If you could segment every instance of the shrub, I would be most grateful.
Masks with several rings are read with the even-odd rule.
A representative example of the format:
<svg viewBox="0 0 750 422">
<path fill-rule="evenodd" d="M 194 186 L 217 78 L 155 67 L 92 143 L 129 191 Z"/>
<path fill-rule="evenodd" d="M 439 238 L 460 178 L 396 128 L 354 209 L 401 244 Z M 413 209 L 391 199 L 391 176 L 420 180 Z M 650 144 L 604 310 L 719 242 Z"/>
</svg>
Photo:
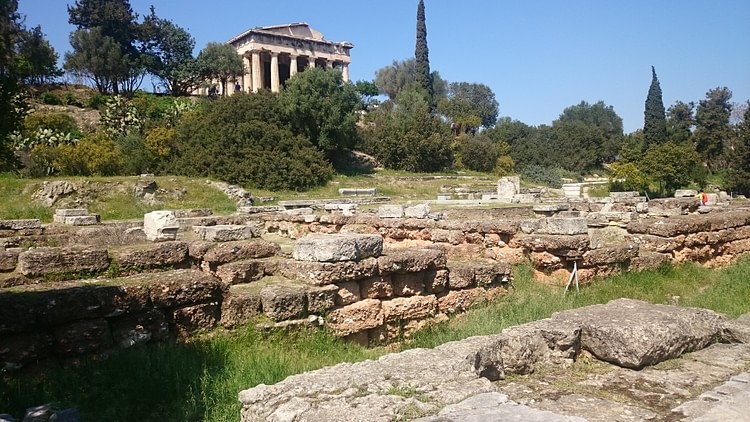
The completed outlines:
<svg viewBox="0 0 750 422">
<path fill-rule="evenodd" d="M 39 101 L 44 104 L 51 105 L 62 105 L 64 104 L 62 99 L 57 95 L 51 92 L 43 92 L 39 97 Z"/>
<path fill-rule="evenodd" d="M 125 174 L 136 175 L 144 173 L 148 173 L 154 171 L 154 157 L 145 145 L 144 139 L 140 134 L 134 133 L 129 133 L 118 138 L 117 143 L 121 150 L 123 155 L 123 161 L 122 172 Z"/>
<path fill-rule="evenodd" d="M 513 174 L 515 164 L 511 156 L 507 155 L 501 155 L 497 160 L 493 172 L 496 176 L 507 176 Z"/>
<path fill-rule="evenodd" d="M 140 131 L 142 127 L 142 121 L 135 106 L 125 98 L 119 95 L 111 97 L 107 100 L 105 108 L 102 114 L 100 123 L 108 135 L 113 138 L 121 136 L 133 131 Z"/>
<path fill-rule="evenodd" d="M 68 133 L 72 133 L 80 135 L 80 131 L 74 119 L 69 114 L 63 113 L 35 113 L 26 117 L 24 121 L 24 132 L 29 133 L 35 132 L 39 129 L 49 129 L 57 132 Z"/>
<path fill-rule="evenodd" d="M 460 162 L 463 168 L 470 170 L 481 172 L 489 172 L 493 171 L 497 163 L 499 156 L 493 142 L 480 136 L 473 136 L 462 134 L 456 140 L 456 162 Z"/>
<path fill-rule="evenodd" d="M 91 96 L 87 102 L 86 107 L 94 109 L 102 109 L 106 105 L 108 97 L 98 92 L 94 92 Z"/>
<path fill-rule="evenodd" d="M 109 176 L 121 174 L 125 161 L 124 155 L 119 145 L 103 133 L 99 132 L 81 139 L 76 145 L 64 145 L 58 146 L 58 153 L 53 162 L 54 167 L 61 175 L 76 176 L 88 176 L 92 175 Z"/>
<path fill-rule="evenodd" d="M 624 163 L 613 163 L 611 166 L 612 172 L 610 176 L 609 189 L 611 191 L 635 191 L 642 192 L 646 190 L 648 186 L 648 182 L 645 176 L 637 167 L 634 163 L 630 162 Z"/>
<path fill-rule="evenodd" d="M 562 182 L 557 169 L 549 167 L 544 167 L 536 165 L 528 165 L 521 170 L 522 177 L 529 180 L 547 185 L 553 188 L 562 188 Z"/>
<path fill-rule="evenodd" d="M 84 107 L 83 103 L 79 100 L 75 94 L 71 92 L 66 92 L 64 98 L 65 104 L 75 106 L 80 108 Z"/>
</svg>

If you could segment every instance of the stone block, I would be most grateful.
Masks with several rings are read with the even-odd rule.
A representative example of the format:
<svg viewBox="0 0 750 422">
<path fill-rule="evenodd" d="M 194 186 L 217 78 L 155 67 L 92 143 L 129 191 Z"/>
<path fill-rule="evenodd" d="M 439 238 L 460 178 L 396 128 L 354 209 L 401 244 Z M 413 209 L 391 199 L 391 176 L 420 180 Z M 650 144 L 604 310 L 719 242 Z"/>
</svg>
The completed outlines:
<svg viewBox="0 0 750 422">
<path fill-rule="evenodd" d="M 15 220 L 0 220 L 0 230 L 17 230 L 38 229 L 43 228 L 39 219 L 17 219 Z"/>
<path fill-rule="evenodd" d="M 199 331 L 209 330 L 215 327 L 220 317 L 221 308 L 219 302 L 211 302 L 207 303 L 189 306 L 173 310 L 171 316 L 171 321 L 174 325 L 176 334 L 181 338 L 185 338 Z"/>
<path fill-rule="evenodd" d="M 383 238 L 379 235 L 356 234 L 348 233 L 340 234 L 328 234 L 326 235 L 314 234 L 307 235 L 297 241 L 293 253 L 295 260 L 325 262 L 357 261 L 371 257 L 379 257 L 383 248 Z"/>
<path fill-rule="evenodd" d="M 160 241 L 175 240 L 180 226 L 175 216 L 174 211 L 163 210 L 159 211 L 153 211 L 144 215 L 144 223 L 143 230 L 146 236 L 149 241 Z"/>
<path fill-rule="evenodd" d="M 307 288 L 307 312 L 313 314 L 319 314 L 324 313 L 334 308 L 336 303 L 337 292 L 340 290 L 334 285 L 327 285 L 327 286 Z"/>
<path fill-rule="evenodd" d="M 389 322 L 410 320 L 427 318 L 434 316 L 437 311 L 437 298 L 433 295 L 421 296 L 401 297 L 390 300 L 383 301 L 382 304 L 383 313 L 385 322 Z"/>
<path fill-rule="evenodd" d="M 343 306 L 349 305 L 358 301 L 361 300 L 361 295 L 360 288 L 359 284 L 355 281 L 350 281 L 346 282 L 342 282 L 337 284 L 338 289 L 337 289 L 335 297 L 335 301 L 336 305 Z"/>
<path fill-rule="evenodd" d="M 381 326 L 384 322 L 384 315 L 380 300 L 376 299 L 366 299 L 350 305 L 334 310 L 327 316 L 326 321 L 328 326 L 335 336 L 346 336 L 361 332 Z"/>
<path fill-rule="evenodd" d="M 360 282 L 360 293 L 362 298 L 381 299 L 393 297 L 394 293 L 393 283 L 389 277 L 374 276 L 369 278 L 365 279 Z"/>
<path fill-rule="evenodd" d="M 300 216 L 312 215 L 314 214 L 314 210 L 312 208 L 308 207 L 302 207 L 300 208 L 295 208 L 285 209 L 280 213 L 285 215 Z"/>
<path fill-rule="evenodd" d="M 506 176 L 499 179 L 497 185 L 497 193 L 498 197 L 503 198 L 510 198 L 519 193 L 520 193 L 520 176 Z"/>
<path fill-rule="evenodd" d="M 162 243 L 128 246 L 111 251 L 114 261 L 118 264 L 120 268 L 135 268 L 142 269 L 178 266 L 187 262 L 189 249 L 188 243 L 179 241 L 167 241 Z"/>
<path fill-rule="evenodd" d="M 414 273 L 398 273 L 391 275 L 393 286 L 394 294 L 398 296 L 406 296 L 419 295 L 423 293 L 425 289 L 425 272 L 416 272 Z"/>
<path fill-rule="evenodd" d="M 11 272 L 15 270 L 18 261 L 18 257 L 21 252 L 21 249 L 17 249 L 13 248 L 13 249 L 0 250 L 0 272 Z"/>
<path fill-rule="evenodd" d="M 698 191 L 691 189 L 677 189 L 674 194 L 674 197 L 678 198 L 679 197 L 695 197 L 698 195 Z"/>
<path fill-rule="evenodd" d="M 554 218 L 546 218 L 546 226 L 545 230 L 546 234 L 555 235 L 571 235 L 588 234 L 588 226 L 586 218 L 578 217 L 580 218 L 561 218 L 558 217 Z"/>
<path fill-rule="evenodd" d="M 259 291 L 250 285 L 236 285 L 230 287 L 228 294 L 225 297 L 222 306 L 221 319 L 221 323 L 224 327 L 233 328 L 248 323 L 262 313 L 261 297 Z"/>
<path fill-rule="evenodd" d="M 378 258 L 378 267 L 381 275 L 397 273 L 408 273 L 419 272 L 427 270 L 437 270 L 446 268 L 447 259 L 444 251 L 436 249 L 410 249 L 406 250 L 393 250 Z"/>
<path fill-rule="evenodd" d="M 216 269 L 215 274 L 220 280 L 226 284 L 231 285 L 246 283 L 259 280 L 263 277 L 273 275 L 277 268 L 278 264 L 276 261 L 264 260 L 254 260 L 243 260 L 221 265 Z"/>
<path fill-rule="evenodd" d="M 426 204 L 420 204 L 413 206 L 404 208 L 404 216 L 407 218 L 414 218 L 423 219 L 428 217 L 430 213 L 430 209 L 429 205 L 425 203 Z"/>
<path fill-rule="evenodd" d="M 621 192 L 611 192 L 609 193 L 609 197 L 613 199 L 630 198 L 634 198 L 639 196 L 639 193 L 636 191 L 625 191 Z"/>
<path fill-rule="evenodd" d="M 55 354 L 62 356 L 72 356 L 95 352 L 102 351 L 108 348 L 112 345 L 112 339 L 108 323 L 104 318 L 97 319 L 77 321 L 57 327 L 54 332 L 55 344 L 54 346 Z"/>
<path fill-rule="evenodd" d="M 175 216 L 177 218 L 187 218 L 204 217 L 208 217 L 213 215 L 212 209 L 208 208 L 199 208 L 197 209 L 180 209 L 174 210 Z"/>
<path fill-rule="evenodd" d="M 482 288 L 471 288 L 473 289 L 455 290 L 449 291 L 438 296 L 438 308 L 440 312 L 450 314 L 464 311 L 474 304 L 482 300 L 486 291 Z"/>
<path fill-rule="evenodd" d="M 46 274 L 57 274 L 87 272 L 96 272 L 106 270 L 109 266 L 109 258 L 107 249 L 81 246 L 74 246 L 63 248 L 40 248 L 30 249 L 19 254 L 18 261 L 18 271 L 25 276 L 42 276 Z"/>
<path fill-rule="evenodd" d="M 260 234 L 256 227 L 244 225 L 217 225 L 213 226 L 193 226 L 194 231 L 201 240 L 217 242 L 225 242 L 230 241 L 245 240 L 260 236 Z"/>
<path fill-rule="evenodd" d="M 271 283 L 263 287 L 260 293 L 263 313 L 275 322 L 292 319 L 300 317 L 305 313 L 307 294 L 306 288 L 302 285 L 288 281 L 281 281 Z"/>
<path fill-rule="evenodd" d="M 245 241 L 236 241 L 217 243 L 203 254 L 203 260 L 209 264 L 216 265 L 241 260 L 250 259 L 265 258 L 273 256 L 280 252 L 281 248 L 278 244 L 260 239 Z"/>
<path fill-rule="evenodd" d="M 328 262 L 297 261 L 289 260 L 285 260 L 279 263 L 280 274 L 286 278 L 305 281 L 306 283 L 318 286 L 340 282 L 358 280 L 374 276 L 378 271 L 378 260 L 375 258 L 368 258 L 360 261 Z"/>
<path fill-rule="evenodd" d="M 66 225 L 73 226 L 86 226 L 95 225 L 100 223 L 100 216 L 97 214 L 93 215 L 79 216 L 68 216 L 62 218 L 62 223 Z"/>
<path fill-rule="evenodd" d="M 449 271 L 444 269 L 441 270 L 427 271 L 425 277 L 425 289 L 426 293 L 431 293 L 433 294 L 440 293 L 447 289 L 448 285 L 449 277 Z"/>
<path fill-rule="evenodd" d="M 54 223 L 62 224 L 66 224 L 65 220 L 67 216 L 68 217 L 81 217 L 89 215 L 87 209 L 56 209 L 52 219 Z"/>
<path fill-rule="evenodd" d="M 401 205 L 382 205 L 378 207 L 378 217 L 383 218 L 404 218 L 404 207 Z"/>
<path fill-rule="evenodd" d="M 53 336 L 47 332 L 41 330 L 33 333 L 24 333 L 6 336 L 0 336 L 0 343 L 2 346 L 0 349 L 0 361 L 6 364 L 23 365 L 34 362 L 47 357 L 51 354 L 54 341 Z"/>
<path fill-rule="evenodd" d="M 144 283 L 149 287 L 151 300 L 155 308 L 171 308 L 202 303 L 218 301 L 222 298 L 223 285 L 219 280 L 208 274 L 197 270 L 176 270 L 167 272 L 138 274 L 127 278 L 135 283 Z"/>
<path fill-rule="evenodd" d="M 637 244 L 625 244 L 627 245 L 605 247 L 584 252 L 582 265 L 585 266 L 611 265 L 616 264 L 625 264 L 630 262 L 630 260 L 638 256 L 639 249 Z"/>
</svg>

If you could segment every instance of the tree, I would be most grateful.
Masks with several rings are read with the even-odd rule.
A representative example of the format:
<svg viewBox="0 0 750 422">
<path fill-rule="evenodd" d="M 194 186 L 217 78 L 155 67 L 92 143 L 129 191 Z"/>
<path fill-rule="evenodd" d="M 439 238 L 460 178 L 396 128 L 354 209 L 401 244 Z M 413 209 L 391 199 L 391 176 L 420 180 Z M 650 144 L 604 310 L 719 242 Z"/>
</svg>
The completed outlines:
<svg viewBox="0 0 750 422">
<path fill-rule="evenodd" d="M 668 136 L 671 141 L 680 144 L 685 144 L 690 143 L 692 135 L 691 129 L 694 124 L 693 110 L 694 106 L 694 102 L 685 103 L 678 100 L 667 110 L 667 126 Z"/>
<path fill-rule="evenodd" d="M 665 111 L 662 98 L 662 93 L 659 82 L 654 68 L 652 65 L 652 80 L 645 103 L 644 122 L 643 134 L 647 146 L 661 144 L 667 141 L 667 133 Z"/>
<path fill-rule="evenodd" d="M 363 110 L 368 110 L 370 107 L 378 104 L 378 101 L 375 97 L 379 96 L 379 91 L 377 85 L 372 81 L 361 80 L 354 83 L 354 87 L 355 91 L 359 94 L 361 101 L 360 105 Z"/>
<path fill-rule="evenodd" d="M 75 75 L 89 79 L 100 93 L 104 94 L 111 91 L 118 92 L 118 84 L 129 71 L 129 62 L 128 57 L 122 50 L 121 46 L 111 37 L 104 35 L 101 28 L 97 27 L 90 30 L 76 30 L 71 35 L 70 40 L 72 51 L 65 54 L 64 69 Z"/>
<path fill-rule="evenodd" d="M 427 44 L 427 31 L 426 24 L 424 0 L 420 0 L 418 4 L 417 13 L 416 36 L 415 59 L 415 79 L 417 84 L 428 93 L 430 104 L 430 112 L 434 111 L 434 93 L 430 70 L 429 57 L 429 50 Z"/>
<path fill-rule="evenodd" d="M 242 60 L 233 47 L 227 44 L 214 42 L 210 42 L 200 53 L 198 57 L 198 64 L 201 70 L 202 76 L 208 79 L 217 79 L 221 84 L 223 96 L 227 94 L 227 84 L 228 80 L 236 78 L 245 74 L 244 66 Z"/>
<path fill-rule="evenodd" d="M 617 115 L 612 106 L 607 106 L 601 101 L 591 105 L 583 100 L 580 104 L 566 108 L 557 120 L 552 123 L 555 135 L 555 155 L 565 163 L 564 167 L 572 170 L 595 167 L 614 160 L 620 150 L 623 136 L 622 119 Z"/>
<path fill-rule="evenodd" d="M 498 103 L 492 90 L 487 85 L 476 83 L 458 82 L 449 84 L 448 97 L 442 100 L 438 104 L 438 110 L 449 118 L 453 122 L 461 124 L 466 129 L 474 129 L 480 126 L 488 128 L 494 125 L 497 121 L 498 107 Z"/>
<path fill-rule="evenodd" d="M 736 127 L 736 140 L 732 163 L 732 167 L 729 173 L 729 188 L 736 193 L 750 196 L 750 100 L 745 105 L 745 110 L 741 121 Z"/>
<path fill-rule="evenodd" d="M 20 95 L 21 89 L 15 52 L 17 43 L 22 30 L 21 19 L 17 11 L 18 0 L 2 0 L 0 4 L 0 171 L 7 171 L 13 169 L 17 163 L 11 150 L 8 135 L 19 129 L 24 117 L 24 104 Z"/>
<path fill-rule="evenodd" d="M 195 40 L 187 31 L 168 20 L 157 17 L 152 5 L 151 12 L 142 25 L 147 29 L 148 39 L 146 51 L 154 59 L 149 62 L 148 70 L 162 80 L 172 95 L 177 96 L 186 95 L 199 86 L 202 81 L 197 59 L 193 55 Z"/>
<path fill-rule="evenodd" d="M 649 147 L 641 163 L 641 170 L 660 184 L 660 193 L 668 195 L 678 188 L 685 186 L 692 181 L 702 182 L 703 178 L 700 157 L 692 147 L 687 145 L 678 145 L 671 142 Z"/>
<path fill-rule="evenodd" d="M 514 120 L 509 117 L 501 117 L 492 128 L 490 128 L 483 132 L 484 134 L 494 141 L 503 141 L 511 145 L 521 141 L 527 137 L 528 137 L 532 130 L 532 128 L 518 120 Z"/>
<path fill-rule="evenodd" d="M 24 32 L 18 47 L 18 55 L 23 61 L 23 76 L 26 81 L 31 84 L 42 84 L 56 77 L 62 76 L 62 71 L 57 67 L 58 55 L 47 39 L 45 39 L 40 26 L 37 26 L 31 30 Z"/>
<path fill-rule="evenodd" d="M 413 57 L 402 61 L 398 61 L 394 60 L 392 64 L 379 69 L 376 73 L 374 82 L 378 88 L 380 93 L 386 95 L 392 100 L 396 98 L 400 93 L 416 84 L 416 61 Z M 433 86 L 433 97 L 437 100 L 444 98 L 447 94 L 447 87 L 448 83 L 442 79 L 437 71 L 433 71 L 430 76 Z"/>
<path fill-rule="evenodd" d="M 289 79 L 280 94 L 280 103 L 290 123 L 293 132 L 304 136 L 322 151 L 329 155 L 342 149 L 352 148 L 356 141 L 356 124 L 358 117 L 356 113 L 359 103 L 359 98 L 353 86 L 344 82 L 340 71 L 321 68 L 314 68 L 298 74 L 293 78 Z"/>
<path fill-rule="evenodd" d="M 706 100 L 701 100 L 696 110 L 695 120 L 696 124 L 696 130 L 694 134 L 695 146 L 702 159 L 706 161 L 709 171 L 721 164 L 718 161 L 724 151 L 724 143 L 731 137 L 730 118 L 732 107 L 730 100 L 733 93 L 726 87 L 717 88 L 707 91 Z"/>
</svg>

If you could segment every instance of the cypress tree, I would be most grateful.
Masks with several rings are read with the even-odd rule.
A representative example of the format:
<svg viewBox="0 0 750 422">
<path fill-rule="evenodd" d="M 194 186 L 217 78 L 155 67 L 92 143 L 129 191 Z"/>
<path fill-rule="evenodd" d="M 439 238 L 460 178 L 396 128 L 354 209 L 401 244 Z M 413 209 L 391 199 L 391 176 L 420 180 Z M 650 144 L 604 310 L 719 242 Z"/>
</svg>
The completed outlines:
<svg viewBox="0 0 750 422">
<path fill-rule="evenodd" d="M 429 52 L 427 44 L 427 30 L 426 26 L 424 1 L 420 0 L 417 9 L 417 27 L 415 55 L 415 76 L 417 84 L 424 89 L 428 93 L 431 106 L 431 110 L 434 110 L 433 91 L 429 62 Z"/>
<path fill-rule="evenodd" d="M 665 111 L 662 98 L 662 93 L 658 79 L 653 66 L 652 67 L 652 81 L 650 86 L 645 104 L 644 121 L 643 133 L 646 146 L 662 144 L 667 141 L 667 135 Z"/>
</svg>

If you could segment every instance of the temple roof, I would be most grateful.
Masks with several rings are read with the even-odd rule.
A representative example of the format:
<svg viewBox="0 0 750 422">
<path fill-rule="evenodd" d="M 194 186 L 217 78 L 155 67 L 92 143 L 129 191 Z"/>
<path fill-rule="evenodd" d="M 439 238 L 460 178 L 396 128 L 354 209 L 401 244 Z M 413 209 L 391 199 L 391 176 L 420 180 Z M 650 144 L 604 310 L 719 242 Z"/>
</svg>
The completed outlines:
<svg viewBox="0 0 750 422">
<path fill-rule="evenodd" d="M 298 23 L 294 23 L 268 26 L 256 27 L 250 29 L 230 39 L 227 43 L 232 44 L 241 39 L 253 33 L 263 33 L 283 36 L 286 37 L 295 38 L 318 41 L 330 44 L 341 44 L 351 46 L 351 43 L 345 42 L 338 43 L 329 41 L 325 39 L 322 33 L 310 27 L 308 23 L 304 22 L 300 22 Z"/>
</svg>

